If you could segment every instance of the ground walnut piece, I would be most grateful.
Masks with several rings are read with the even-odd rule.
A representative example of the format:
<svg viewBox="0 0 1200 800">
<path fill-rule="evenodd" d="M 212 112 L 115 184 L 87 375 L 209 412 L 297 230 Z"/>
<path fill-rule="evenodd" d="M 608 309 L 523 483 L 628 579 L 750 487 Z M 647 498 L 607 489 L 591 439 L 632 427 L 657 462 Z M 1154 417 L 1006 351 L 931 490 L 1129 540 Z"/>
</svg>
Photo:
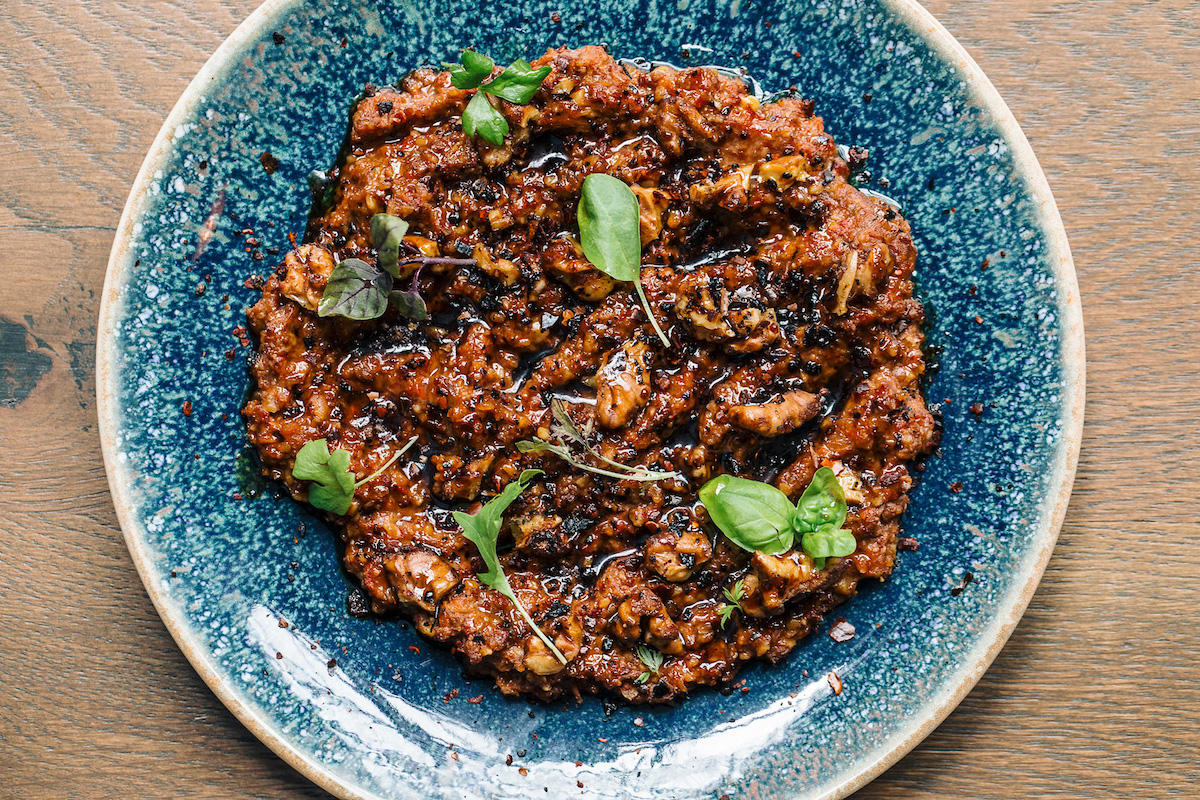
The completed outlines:
<svg viewBox="0 0 1200 800">
<path fill-rule="evenodd" d="M 290 473 L 298 449 L 317 437 L 351 453 L 354 473 L 368 476 L 414 435 L 417 445 L 357 491 L 348 515 L 333 520 L 344 543 L 344 565 L 379 614 L 403 612 L 425 636 L 449 646 L 474 673 L 491 674 L 503 692 L 540 697 L 607 691 L 633 702 L 669 701 L 699 686 L 727 684 L 750 659 L 779 661 L 866 577 L 883 578 L 894 568 L 899 524 L 912 482 L 908 466 L 935 446 L 938 428 L 920 393 L 923 309 L 911 294 L 915 254 L 907 223 L 894 209 L 848 184 L 848 168 L 808 102 L 791 96 L 763 105 L 739 81 L 705 68 L 643 70 L 616 62 L 601 47 L 551 51 L 533 63 L 553 68 L 529 106 L 500 103 L 512 131 L 501 148 L 464 136 L 460 116 L 472 93 L 451 87 L 448 73 L 417 69 L 394 88 L 368 87 L 355 111 L 331 206 L 315 214 L 306 238 L 267 281 L 248 318 L 258 344 L 245 420 L 266 472 L 302 500 L 307 488 Z M 696 495 L 702 483 L 723 472 L 772 482 L 796 499 L 820 464 L 833 467 L 846 491 L 858 551 L 818 569 L 802 551 L 747 554 L 716 533 Z M 317 317 L 315 307 L 335 261 L 356 256 L 374 264 L 369 217 L 384 210 L 412 223 L 407 242 L 426 255 L 476 259 L 476 265 L 428 264 L 418 276 L 430 319 L 414 324 L 391 311 L 373 322 Z M 615 282 L 587 263 L 577 242 L 576 209 L 582 180 L 595 171 L 630 183 L 640 203 L 645 292 L 674 346 L 658 342 L 630 284 Z M 501 542 L 503 566 L 519 599 L 569 661 L 560 664 L 501 595 L 476 579 L 484 564 L 449 512 L 473 511 L 526 468 L 545 470 L 509 509 Z M 683 473 L 686 478 L 640 483 L 587 474 L 547 453 L 519 453 L 516 441 L 548 435 L 552 399 L 561 397 L 580 428 L 591 422 L 594 447 L 615 462 Z M 740 580 L 745 597 L 722 630 L 723 591 Z M 666 654 L 658 674 L 645 675 L 639 645 Z"/>
</svg>

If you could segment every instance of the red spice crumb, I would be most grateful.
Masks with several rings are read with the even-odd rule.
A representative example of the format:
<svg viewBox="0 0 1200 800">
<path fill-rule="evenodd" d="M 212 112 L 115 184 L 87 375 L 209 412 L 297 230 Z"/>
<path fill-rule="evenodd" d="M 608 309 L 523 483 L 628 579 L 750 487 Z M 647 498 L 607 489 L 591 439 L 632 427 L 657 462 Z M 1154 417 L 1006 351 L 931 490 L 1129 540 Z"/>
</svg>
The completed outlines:
<svg viewBox="0 0 1200 800">
<path fill-rule="evenodd" d="M 963 485 L 959 480 L 949 485 L 950 490 L 955 493 L 960 493 L 963 489 Z"/>
<path fill-rule="evenodd" d="M 561 22 L 561 17 L 560 13 L 556 11 L 551 14 L 551 20 L 556 23 Z"/>
<path fill-rule="evenodd" d="M 839 617 L 833 623 L 829 631 L 829 636 L 836 642 L 841 643 L 849 641 L 854 638 L 856 631 L 854 625 L 850 623 L 843 617 Z"/>
<path fill-rule="evenodd" d="M 919 547 L 919 543 L 917 539 L 908 537 L 902 537 L 898 539 L 897 546 L 898 550 L 903 551 L 916 551 Z"/>
<path fill-rule="evenodd" d="M 447 704 L 458 697 L 459 691 L 457 688 L 447 693 L 443 698 L 443 703 Z"/>
<path fill-rule="evenodd" d="M 289 627 L 289 623 L 284 619 L 280 618 L 278 625 L 281 629 L 286 629 Z"/>
<path fill-rule="evenodd" d="M 234 500 L 238 500 L 239 501 L 243 499 L 242 494 L 238 492 L 234 492 L 232 496 Z"/>
<path fill-rule="evenodd" d="M 451 754 L 451 758 L 456 761 L 459 761 L 459 756 L 457 752 L 452 752 Z"/>
<path fill-rule="evenodd" d="M 287 237 L 291 245 L 295 248 L 297 241 L 296 236 L 294 232 L 288 232 Z"/>
<path fill-rule="evenodd" d="M 578 760 L 576 762 L 575 760 L 575 765 L 578 769 L 579 768 L 583 766 L 583 762 Z"/>
<path fill-rule="evenodd" d="M 809 671 L 806 669 L 802 671 L 802 675 L 805 679 L 809 677 Z"/>
<path fill-rule="evenodd" d="M 283 656 L 281 652 L 277 652 L 276 655 L 276 659 L 278 660 L 282 660 Z"/>
<path fill-rule="evenodd" d="M 336 659 L 332 658 L 327 661 L 327 668 L 332 669 L 336 668 L 337 664 Z"/>
<path fill-rule="evenodd" d="M 747 686 L 742 686 L 739 691 L 743 694 L 747 694 L 750 692 L 750 688 Z"/>
<path fill-rule="evenodd" d="M 835 671 L 830 671 L 826 677 L 829 684 L 835 695 L 840 695 L 843 688 L 843 684 L 841 678 Z"/>
<path fill-rule="evenodd" d="M 974 320 L 976 324 L 982 324 L 983 320 L 981 316 L 975 316 Z"/>
<path fill-rule="evenodd" d="M 524 767 L 520 767 L 518 771 L 520 775 L 524 777 L 528 775 L 528 769 Z"/>
<path fill-rule="evenodd" d="M 466 699 L 468 703 L 474 704 L 478 704 L 482 703 L 483 699 L 483 695 L 479 695 L 474 697 Z"/>
<path fill-rule="evenodd" d="M 644 721 L 642 717 L 638 716 L 633 721 L 633 725 L 640 728 L 644 726 Z"/>
<path fill-rule="evenodd" d="M 971 285 L 969 288 L 969 294 L 976 297 L 978 289 L 976 285 Z"/>
<path fill-rule="evenodd" d="M 507 766 L 511 766 L 513 762 L 513 756 L 510 754 L 508 754 L 505 762 Z"/>
<path fill-rule="evenodd" d="M 802 58 L 803 54 L 799 51 L 798 50 L 794 50 L 792 54 L 794 58 Z"/>
<path fill-rule="evenodd" d="M 957 585 L 950 590 L 951 595 L 955 597 L 959 596 L 966 587 L 970 584 L 974 576 L 970 571 L 964 573 L 964 574 L 958 585 Z"/>
<path fill-rule="evenodd" d="M 976 415 L 981 415 L 984 411 L 984 406 L 982 402 L 976 402 L 970 406 L 970 412 Z"/>
<path fill-rule="evenodd" d="M 985 270 L 988 269 L 989 265 L 989 259 L 985 258 L 981 266 L 981 270 Z"/>
<path fill-rule="evenodd" d="M 419 655 L 421 651 L 419 647 L 410 645 L 408 649 L 412 652 Z"/>
<path fill-rule="evenodd" d="M 601 743 L 607 743 L 608 741 L 607 739 L 602 737 L 598 737 L 598 741 Z"/>
<path fill-rule="evenodd" d="M 577 780 L 576 784 L 577 788 L 584 788 L 584 785 L 582 781 Z"/>
<path fill-rule="evenodd" d="M 190 400 L 188 401 L 184 401 L 182 408 L 183 414 L 188 417 L 190 417 L 192 413 L 192 404 Z"/>
<path fill-rule="evenodd" d="M 173 578 L 177 577 L 177 573 L 174 569 L 170 572 L 170 576 Z"/>
<path fill-rule="evenodd" d="M 725 794 L 721 796 L 720 800 L 731 800 L 730 796 L 727 794 Z"/>
</svg>

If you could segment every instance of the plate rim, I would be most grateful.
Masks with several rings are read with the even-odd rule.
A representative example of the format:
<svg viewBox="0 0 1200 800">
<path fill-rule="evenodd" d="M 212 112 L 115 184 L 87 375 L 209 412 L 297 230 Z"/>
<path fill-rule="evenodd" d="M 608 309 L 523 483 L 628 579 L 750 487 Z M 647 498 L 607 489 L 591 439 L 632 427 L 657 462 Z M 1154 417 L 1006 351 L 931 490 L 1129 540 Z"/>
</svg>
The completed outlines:
<svg viewBox="0 0 1200 800">
<path fill-rule="evenodd" d="M 1062 219 L 1047 180 L 1029 142 L 1005 101 L 969 53 L 930 12 L 914 0 L 880 0 L 882 6 L 922 40 L 945 63 L 952 66 L 975 103 L 987 111 L 1012 155 L 1014 168 L 1037 205 L 1038 226 L 1047 240 L 1047 254 L 1055 280 L 1063 338 L 1060 353 L 1063 385 L 1060 435 L 1047 492 L 1054 505 L 1042 518 L 1039 549 L 1023 583 L 1012 585 L 998 604 L 997 611 L 947 685 L 877 758 L 835 780 L 812 800 L 841 800 L 880 776 L 935 730 L 977 684 L 1011 636 L 1041 580 L 1059 536 L 1073 486 L 1082 438 L 1086 387 L 1086 366 L 1082 306 L 1074 264 Z M 147 201 L 152 180 L 170 153 L 174 132 L 204 98 L 205 89 L 248 41 L 261 38 L 273 20 L 306 0 L 265 0 L 221 43 L 181 94 L 155 137 L 134 180 L 119 221 L 106 269 L 97 330 L 96 367 L 97 413 L 103 461 L 110 492 L 123 537 L 141 581 L 160 618 L 185 657 L 210 690 L 247 730 L 298 772 L 329 793 L 344 800 L 386 800 L 382 796 L 353 785 L 293 745 L 266 717 L 247 703 L 217 669 L 209 651 L 191 635 L 186 619 L 178 618 L 155 581 L 157 575 L 126 487 L 125 474 L 117 457 L 117 392 L 115 322 L 136 224 Z"/>
</svg>

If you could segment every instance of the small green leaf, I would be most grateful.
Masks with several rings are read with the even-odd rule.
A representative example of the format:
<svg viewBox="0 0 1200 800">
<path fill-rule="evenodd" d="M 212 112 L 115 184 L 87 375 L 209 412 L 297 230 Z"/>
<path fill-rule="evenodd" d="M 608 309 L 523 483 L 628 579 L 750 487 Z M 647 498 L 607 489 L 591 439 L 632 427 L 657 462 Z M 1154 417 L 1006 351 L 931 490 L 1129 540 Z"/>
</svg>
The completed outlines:
<svg viewBox="0 0 1200 800">
<path fill-rule="evenodd" d="M 810 483 L 798 502 L 794 525 L 798 532 L 802 533 L 815 530 L 822 527 L 840 528 L 845 521 L 847 510 L 845 495 L 832 469 L 828 467 L 821 467 L 815 473 Z"/>
<path fill-rule="evenodd" d="M 386 311 L 389 291 L 393 288 L 391 275 L 357 258 L 351 258 L 337 264 L 329 278 L 318 306 L 318 313 L 320 317 L 340 316 L 358 320 L 376 319 Z"/>
<path fill-rule="evenodd" d="M 506 485 L 502 492 L 484 504 L 480 510 L 473 515 L 457 511 L 453 512 L 453 516 L 463 530 L 464 537 L 475 544 L 487 568 L 485 572 L 477 574 L 480 581 L 507 597 L 514 605 L 520 615 L 538 637 L 564 666 L 568 661 L 551 640 L 536 624 L 518 600 L 508 581 L 498 557 L 497 549 L 503 514 L 516 498 L 542 470 L 523 470 L 518 479 Z"/>
<path fill-rule="evenodd" d="M 829 557 L 844 557 L 853 554 L 857 547 L 857 542 L 852 532 L 846 529 L 832 526 L 827 526 L 804 533 L 801 538 L 801 546 L 805 553 L 815 560 L 818 569 L 824 569 L 825 559 Z"/>
<path fill-rule="evenodd" d="M 528 104 L 552 69 L 549 65 L 535 69 L 526 61 L 518 59 L 494 79 L 481 87 L 481 91 L 504 99 L 517 105 Z"/>
<path fill-rule="evenodd" d="M 700 489 L 699 496 L 714 524 L 735 544 L 748 551 L 759 550 L 771 556 L 790 550 L 794 543 L 794 531 L 791 524 L 796 509 L 784 493 L 770 484 L 728 475 L 722 475 L 711 480 Z"/>
<path fill-rule="evenodd" d="M 667 348 L 672 344 L 661 328 L 645 294 L 640 278 L 641 262 L 640 213 L 638 201 L 629 186 L 617 178 L 600 173 L 593 173 L 585 177 L 577 212 L 581 246 L 588 261 L 609 276 L 621 281 L 632 281 L 640 301 L 657 335 Z"/>
<path fill-rule="evenodd" d="M 478 136 L 493 145 L 498 147 L 503 144 L 503 140 L 510 129 L 506 119 L 491 104 L 484 93 L 478 91 L 468 104 L 462 116 L 462 122 L 464 131 L 468 137 Z"/>
<path fill-rule="evenodd" d="M 621 281 L 636 281 L 640 280 L 641 258 L 640 219 L 638 201 L 628 185 L 616 178 L 602 173 L 592 173 L 585 178 L 577 213 L 581 244 L 587 260 L 609 276 Z"/>
<path fill-rule="evenodd" d="M 399 278 L 399 253 L 403 240 L 409 228 L 407 221 L 391 214 L 379 213 L 372 216 L 370 224 L 372 243 L 377 255 L 379 267 L 390 274 L 394 278 Z"/>
<path fill-rule="evenodd" d="M 349 470 L 350 456 L 348 451 L 339 449 L 329 453 L 326 438 L 306 442 L 297 454 L 292 473 L 294 478 L 313 482 L 308 491 L 308 501 L 313 506 L 337 514 L 345 514 L 352 500 L 355 483 L 353 473 Z"/>
<path fill-rule="evenodd" d="M 399 313 L 408 318 L 418 322 L 427 319 L 428 315 L 427 305 L 419 293 L 415 279 L 410 289 L 406 291 L 393 290 L 389 296 L 390 302 Z"/>
<path fill-rule="evenodd" d="M 470 89 L 478 87 L 482 82 L 490 76 L 494 68 L 494 61 L 489 57 L 471 50 L 464 50 L 461 55 L 461 65 L 443 64 L 450 73 L 452 85 L 459 89 Z"/>
<path fill-rule="evenodd" d="M 661 652 L 648 647 L 644 645 L 638 645 L 635 651 L 636 655 L 647 669 L 634 680 L 639 684 L 644 684 L 652 677 L 657 677 L 664 662 L 664 654 Z"/>
<path fill-rule="evenodd" d="M 739 579 L 732 587 L 727 587 L 723 589 L 723 594 L 728 602 L 719 610 L 720 628 L 723 630 L 726 626 L 734 610 L 741 610 L 741 602 L 745 596 L 743 579 Z"/>
<path fill-rule="evenodd" d="M 293 478 L 312 482 L 308 490 L 308 502 L 315 507 L 340 515 L 347 513 L 357 487 L 374 479 L 393 463 L 417 441 L 417 437 L 413 437 L 370 476 L 358 482 L 350 468 L 350 453 L 342 448 L 330 453 L 325 438 L 308 441 L 297 453 L 292 470 Z"/>
</svg>

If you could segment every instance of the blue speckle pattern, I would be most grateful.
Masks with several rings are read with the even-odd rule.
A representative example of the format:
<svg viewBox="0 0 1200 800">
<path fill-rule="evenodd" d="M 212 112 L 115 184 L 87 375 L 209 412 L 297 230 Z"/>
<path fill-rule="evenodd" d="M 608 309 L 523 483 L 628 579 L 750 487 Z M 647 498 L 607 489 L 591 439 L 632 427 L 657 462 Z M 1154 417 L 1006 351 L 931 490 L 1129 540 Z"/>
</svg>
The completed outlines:
<svg viewBox="0 0 1200 800">
<path fill-rule="evenodd" d="M 953 68 L 883 2 L 868 0 L 601 0 L 573 5 L 521 0 L 481 7 L 472 1 L 298 0 L 277 5 L 264 26 L 227 59 L 177 126 L 146 193 L 135 199 L 132 235 L 114 272 L 101 342 L 106 444 L 117 503 L 160 609 L 225 692 L 347 797 L 466 798 L 802 798 L 827 796 L 897 746 L 979 659 L 1054 532 L 1048 516 L 1063 450 L 1066 386 L 1064 309 L 1038 207 L 991 115 L 976 103 Z M 945 409 L 945 437 L 916 491 L 904 527 L 922 546 L 901 556 L 891 581 L 870 585 L 839 610 L 858 630 L 853 641 L 837 645 L 822 629 L 777 667 L 754 666 L 733 693 L 702 692 L 672 708 L 607 708 L 595 698 L 547 707 L 502 698 L 487 680 L 466 680 L 453 657 L 419 638 L 407 623 L 354 619 L 345 610 L 348 589 L 331 532 L 299 506 L 248 476 L 239 408 L 247 386 L 246 349 L 235 332 L 258 293 L 244 281 L 272 269 L 303 229 L 309 204 L 306 173 L 331 166 L 345 130 L 347 105 L 365 83 L 395 82 L 410 68 L 452 59 L 468 44 L 503 59 L 538 56 L 546 47 L 604 42 L 616 56 L 747 68 L 769 92 L 794 87 L 811 99 L 839 143 L 870 148 L 871 187 L 901 202 L 919 250 L 918 287 L 930 313 L 930 343 L 942 350 L 928 397 Z M 261 165 L 264 151 L 279 160 L 271 175 Z"/>
</svg>

